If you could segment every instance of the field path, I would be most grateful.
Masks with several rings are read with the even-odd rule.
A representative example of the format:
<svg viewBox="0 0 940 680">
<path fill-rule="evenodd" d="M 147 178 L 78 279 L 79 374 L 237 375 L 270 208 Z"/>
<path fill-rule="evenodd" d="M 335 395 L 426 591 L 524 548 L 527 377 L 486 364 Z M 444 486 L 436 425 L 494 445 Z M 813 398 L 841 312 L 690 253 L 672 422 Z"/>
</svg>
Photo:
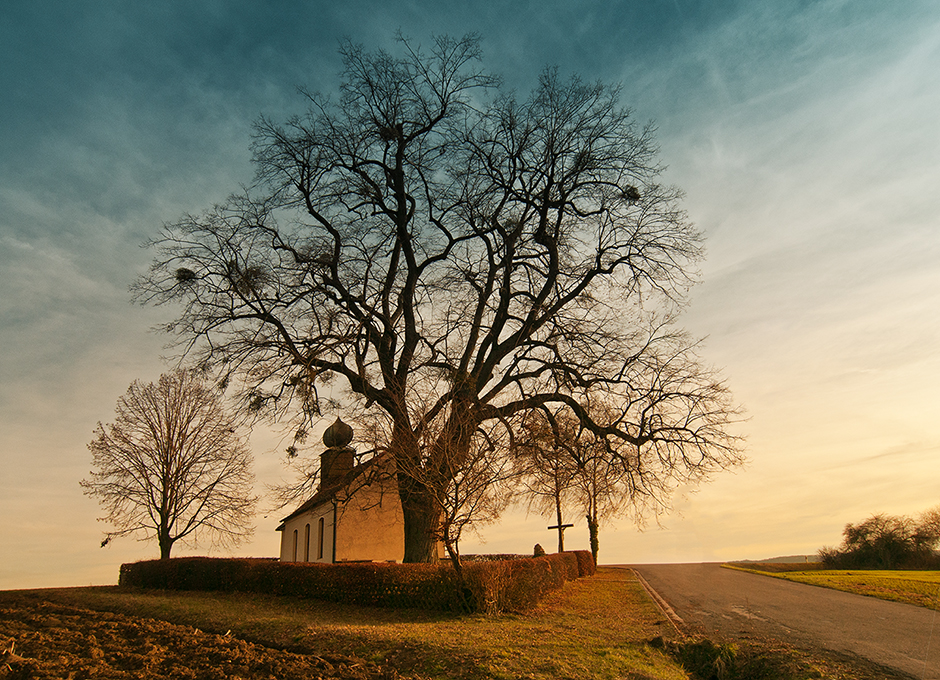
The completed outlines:
<svg viewBox="0 0 940 680">
<path fill-rule="evenodd" d="M 722 568 L 717 564 L 670 564 L 666 565 L 631 565 L 679 619 L 679 626 L 691 632 L 698 631 L 734 636 L 753 634 L 769 636 L 806 646 L 819 646 L 844 653 L 856 654 L 878 664 L 904 672 L 923 680 L 940 680 L 940 618 L 933 610 Z"/>
</svg>

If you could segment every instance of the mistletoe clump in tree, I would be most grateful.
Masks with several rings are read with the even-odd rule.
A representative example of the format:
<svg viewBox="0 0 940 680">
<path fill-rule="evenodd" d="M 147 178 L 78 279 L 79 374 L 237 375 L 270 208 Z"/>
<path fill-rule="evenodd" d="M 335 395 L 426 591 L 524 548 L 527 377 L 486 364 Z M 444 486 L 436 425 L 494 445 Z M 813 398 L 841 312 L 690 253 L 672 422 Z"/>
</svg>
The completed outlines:
<svg viewBox="0 0 940 680">
<path fill-rule="evenodd" d="M 537 408 L 565 409 L 585 430 L 608 442 L 623 474 L 660 479 L 675 476 L 699 479 L 741 461 L 738 441 L 727 429 L 736 416 L 726 388 L 699 364 L 689 340 L 671 324 L 701 258 L 700 237 L 679 206 L 680 191 L 660 184 L 652 127 L 637 125 L 619 102 L 619 89 L 543 72 L 531 96 L 520 101 L 479 68 L 479 40 L 473 36 L 458 40 L 438 37 L 427 54 L 403 39 L 399 55 L 346 44 L 341 50 L 344 72 L 338 101 L 308 93 L 309 111 L 279 124 L 266 118 L 258 121 L 254 146 L 257 183 L 219 207 L 170 225 L 154 244 L 159 253 L 151 272 L 138 283 L 141 299 L 182 302 L 180 318 L 168 325 L 201 366 L 240 380 L 248 410 L 298 418 L 300 436 L 320 414 L 323 386 L 383 425 L 379 447 L 395 460 L 405 523 L 405 561 L 434 560 L 447 488 L 485 451 L 496 457 L 513 448 L 520 419 Z M 613 415 L 598 421 L 586 405 L 599 400 L 619 405 Z"/>
</svg>

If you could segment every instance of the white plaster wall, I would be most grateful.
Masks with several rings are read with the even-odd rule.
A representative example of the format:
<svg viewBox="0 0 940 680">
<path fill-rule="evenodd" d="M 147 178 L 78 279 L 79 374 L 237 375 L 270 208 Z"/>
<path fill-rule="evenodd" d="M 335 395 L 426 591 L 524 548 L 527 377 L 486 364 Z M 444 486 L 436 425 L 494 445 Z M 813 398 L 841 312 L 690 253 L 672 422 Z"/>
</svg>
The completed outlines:
<svg viewBox="0 0 940 680">
<path fill-rule="evenodd" d="M 367 486 L 357 490 L 349 501 L 339 507 L 337 522 L 339 526 L 336 547 L 336 561 L 359 561 L 364 560 L 401 562 L 404 556 L 403 514 L 396 486 L 392 480 L 380 479 Z"/>
<path fill-rule="evenodd" d="M 325 503 L 286 522 L 283 529 L 281 539 L 280 561 L 288 562 L 292 561 L 303 562 L 323 562 L 328 563 L 332 561 L 333 539 L 333 508 L 331 503 Z M 318 526 L 320 518 L 324 519 L 323 552 L 322 557 L 318 557 Z M 308 524 L 310 528 L 309 554 L 305 556 L 305 528 Z M 296 561 L 294 557 L 294 531 L 297 531 L 297 538 Z"/>
</svg>

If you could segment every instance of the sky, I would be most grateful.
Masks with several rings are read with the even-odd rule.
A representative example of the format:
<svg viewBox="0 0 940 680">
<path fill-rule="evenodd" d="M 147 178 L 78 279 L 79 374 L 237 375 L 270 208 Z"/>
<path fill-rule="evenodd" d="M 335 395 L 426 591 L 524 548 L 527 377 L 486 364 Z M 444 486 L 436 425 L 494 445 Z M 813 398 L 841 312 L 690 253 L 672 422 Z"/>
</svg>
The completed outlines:
<svg viewBox="0 0 940 680">
<path fill-rule="evenodd" d="M 200 213 L 253 179 L 249 145 L 253 122 L 263 115 L 280 121 L 304 108 L 297 88 L 336 92 L 340 39 L 393 50 L 396 30 L 420 43 L 438 34 L 480 33 L 486 67 L 524 96 L 545 66 L 622 86 L 622 101 L 640 121 L 655 120 L 666 181 L 685 190 L 684 208 L 706 237 L 707 256 L 681 324 L 704 341 L 702 358 L 719 369 L 746 413 L 747 466 L 676 494 L 673 510 L 639 530 L 630 520 L 616 520 L 601 528 L 601 563 L 696 562 L 807 554 L 839 542 L 844 525 L 877 513 L 914 515 L 940 504 L 940 7 L 935 1 L 825 0 L 782 3 L 772 0 L 517 1 L 399 2 L 208 1 L 153 3 L 7 0 L 0 12 L 0 453 L 0 589 L 116 583 L 120 563 L 157 557 L 157 545 L 123 538 L 103 549 L 99 507 L 78 486 L 92 467 L 88 443 L 96 423 L 113 421 L 115 403 L 134 379 L 154 380 L 166 369 L 166 338 L 150 329 L 169 318 L 172 310 L 134 305 L 128 289 L 154 257 L 142 244 L 185 213 Z M 462 552 L 529 552 L 534 544 L 555 545 L 549 519 L 515 510 L 462 545 Z M 259 489 L 286 478 L 277 430 L 258 428 L 251 437 Z M 227 555 L 277 555 L 279 513 L 261 508 L 252 540 Z M 587 549 L 584 520 L 566 534 L 567 548 Z M 205 546 L 173 554 L 207 554 Z"/>
</svg>

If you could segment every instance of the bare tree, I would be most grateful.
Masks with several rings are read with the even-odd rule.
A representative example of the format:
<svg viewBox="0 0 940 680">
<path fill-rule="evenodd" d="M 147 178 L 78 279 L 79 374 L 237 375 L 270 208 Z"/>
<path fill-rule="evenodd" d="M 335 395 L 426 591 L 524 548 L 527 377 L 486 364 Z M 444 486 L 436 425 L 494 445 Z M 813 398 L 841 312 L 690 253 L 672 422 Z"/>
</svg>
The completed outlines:
<svg viewBox="0 0 940 680">
<path fill-rule="evenodd" d="M 567 437 L 564 448 L 570 455 L 567 462 L 572 468 L 572 496 L 585 514 L 589 535 L 590 548 L 596 564 L 598 559 L 600 527 L 606 522 L 627 515 L 632 516 L 638 526 L 643 526 L 650 514 L 657 515 L 668 509 L 675 486 L 682 482 L 686 483 L 703 481 L 694 468 L 663 466 L 655 453 L 655 447 L 645 447 L 626 442 L 601 438 L 585 430 L 570 425 L 561 433 Z M 614 422 L 619 416 L 619 409 L 602 403 L 590 406 L 593 416 L 598 422 Z M 647 474 L 650 469 L 656 474 Z"/>
<path fill-rule="evenodd" d="M 458 576 L 462 578 L 462 567 L 459 544 L 463 536 L 497 520 L 515 496 L 513 489 L 519 473 L 510 452 L 511 448 L 506 428 L 496 422 L 480 425 L 474 424 L 475 431 L 467 450 L 445 450 L 441 457 L 442 465 L 437 469 L 424 466 L 413 467 L 413 459 L 397 456 L 395 473 L 398 479 L 408 479 L 418 482 L 426 489 L 440 520 L 432 535 L 444 548 Z M 370 433 L 372 447 L 365 455 L 384 457 L 391 454 L 388 444 L 394 424 L 380 413 L 380 417 L 360 418 L 364 432 Z M 439 421 L 423 431 L 417 446 L 422 448 L 434 445 L 441 435 L 432 428 L 443 424 Z M 425 385 L 423 390 L 437 400 L 435 393 Z M 378 470 L 376 480 L 387 473 L 387 468 Z M 421 398 L 415 393 L 415 400 Z"/>
<path fill-rule="evenodd" d="M 517 476 L 509 456 L 502 454 L 505 450 L 503 441 L 504 435 L 494 427 L 494 431 L 476 433 L 467 452 L 458 452 L 459 465 L 436 486 L 429 485 L 437 500 L 441 519 L 436 534 L 437 538 L 442 542 L 456 571 L 461 574 L 459 543 L 466 530 L 477 531 L 482 526 L 496 521 L 514 496 L 510 490 Z"/>
<path fill-rule="evenodd" d="M 554 412 L 543 409 L 531 414 L 523 424 L 514 449 L 522 491 L 522 501 L 531 510 L 554 514 L 559 537 L 558 548 L 562 552 L 564 545 L 564 518 L 576 510 L 584 513 L 588 528 L 591 552 L 597 563 L 599 548 L 599 530 L 603 523 L 619 517 L 631 516 L 638 526 L 643 526 L 651 515 L 656 516 L 669 509 L 673 492 L 679 484 L 696 484 L 707 480 L 711 470 L 687 465 L 669 465 L 664 463 L 655 446 L 639 446 L 622 440 L 599 437 L 565 409 Z M 622 419 L 622 404 L 612 405 L 601 402 L 586 407 L 595 423 L 613 423 Z"/>
<path fill-rule="evenodd" d="M 556 528 L 558 536 L 558 552 L 564 552 L 564 531 L 567 526 L 564 522 L 564 512 L 575 499 L 575 479 L 578 473 L 577 462 L 572 448 L 576 445 L 576 423 L 563 418 L 561 424 L 553 412 L 545 410 L 534 412 L 521 426 L 523 433 L 515 449 L 525 502 L 529 510 L 535 510 L 544 513 L 555 513 Z"/>
<path fill-rule="evenodd" d="M 636 126 L 614 87 L 563 79 L 548 69 L 527 101 L 497 92 L 497 81 L 477 68 L 478 39 L 437 38 L 427 54 L 405 40 L 399 56 L 346 44 L 342 49 L 344 76 L 339 102 L 308 94 L 310 110 L 281 126 L 265 118 L 257 124 L 254 152 L 259 177 L 254 187 L 200 216 L 189 216 L 165 229 L 151 273 L 138 283 L 139 300 L 183 302 L 180 317 L 168 326 L 200 366 L 241 380 L 247 410 L 277 417 L 293 414 L 304 429 L 321 414 L 321 389 L 391 423 L 385 448 L 395 457 L 405 522 L 405 561 L 432 561 L 442 510 L 427 480 L 452 478 L 470 464 L 473 438 L 495 425 L 510 434 L 520 416 L 541 407 L 565 408 L 594 436 L 651 450 L 661 470 L 714 471 L 740 463 L 739 441 L 727 429 L 737 416 L 724 385 L 700 366 L 686 338 L 672 327 L 673 311 L 682 303 L 700 255 L 699 236 L 678 205 L 680 191 L 659 184 L 652 127 Z M 584 405 L 601 398 L 623 404 L 619 418 L 597 423 Z"/>
<path fill-rule="evenodd" d="M 117 402 L 115 423 L 97 426 L 94 440 L 89 444 L 95 469 L 81 484 L 86 494 L 97 498 L 106 512 L 100 519 L 116 527 L 103 539 L 102 548 L 116 537 L 135 534 L 158 541 L 161 559 L 169 559 L 172 546 L 178 541 L 193 543 L 207 534 L 216 545 L 234 545 L 252 533 L 251 520 L 256 499 L 252 494 L 252 457 L 236 430 L 236 420 L 223 409 L 220 393 L 192 372 L 178 370 L 162 375 L 156 384 L 135 381 Z"/>
<path fill-rule="evenodd" d="M 637 497 L 623 481 L 630 476 L 622 474 L 622 456 L 611 456 L 606 441 L 597 438 L 590 434 L 582 433 L 574 443 L 573 448 L 574 456 L 571 462 L 575 468 L 573 479 L 574 494 L 585 516 L 589 534 L 589 546 L 596 564 L 599 551 L 599 532 L 601 524 L 623 514 L 631 509 L 637 512 Z"/>
<path fill-rule="evenodd" d="M 639 460 L 638 456 L 623 453 L 624 444 L 615 441 L 621 448 L 613 451 L 611 442 L 597 436 L 582 427 L 579 421 L 563 409 L 558 413 L 543 411 L 527 421 L 515 451 L 522 479 L 523 501 L 529 508 L 544 512 L 554 512 L 559 539 L 558 551 L 564 550 L 564 517 L 576 509 L 584 514 L 587 523 L 592 554 L 596 563 L 599 549 L 599 529 L 601 522 L 632 512 L 641 522 L 646 510 L 645 495 L 651 495 L 662 502 L 670 495 L 660 484 L 671 472 L 660 469 L 655 489 L 649 482 L 641 490 L 630 485 Z M 592 417 L 598 422 L 604 422 L 603 415 L 591 408 Z M 610 411 L 605 415 L 610 418 L 615 416 L 616 411 Z"/>
</svg>

